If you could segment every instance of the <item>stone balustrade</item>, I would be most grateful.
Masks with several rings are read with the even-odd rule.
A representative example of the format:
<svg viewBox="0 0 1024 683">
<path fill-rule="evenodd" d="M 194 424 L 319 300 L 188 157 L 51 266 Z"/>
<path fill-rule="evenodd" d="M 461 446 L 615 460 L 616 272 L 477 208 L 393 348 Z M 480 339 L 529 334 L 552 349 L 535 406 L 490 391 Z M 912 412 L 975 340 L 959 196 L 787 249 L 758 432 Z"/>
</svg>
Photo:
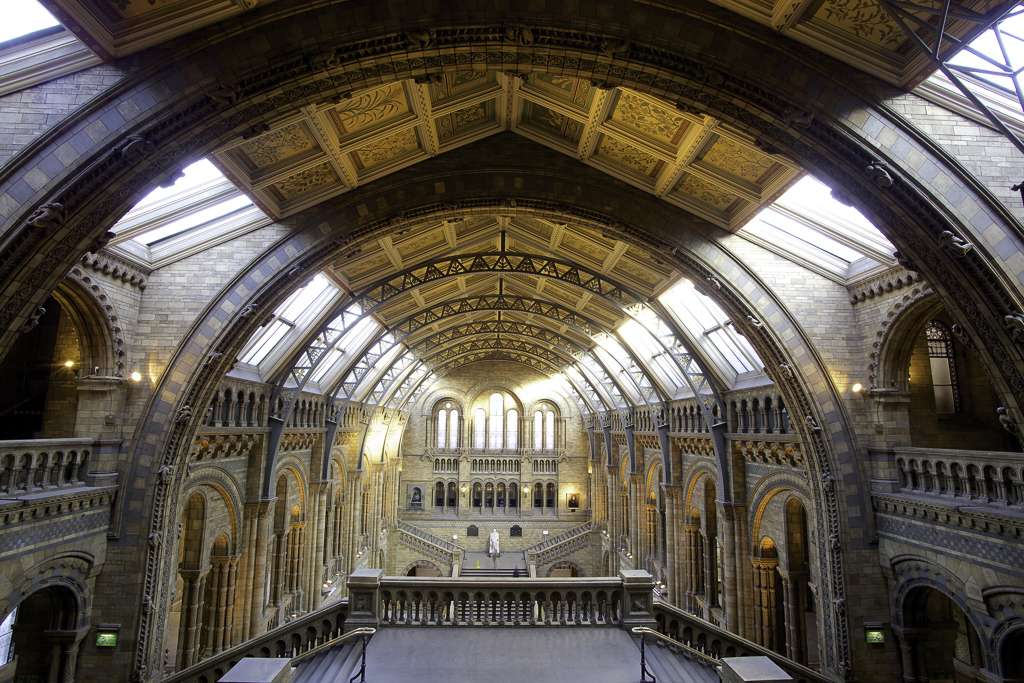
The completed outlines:
<svg viewBox="0 0 1024 683">
<path fill-rule="evenodd" d="M 246 657 L 267 658 L 291 658 L 339 637 L 350 630 L 346 620 L 348 613 L 348 602 L 340 601 L 301 616 L 279 627 L 228 650 L 206 659 L 195 665 L 161 679 L 162 683 L 215 683 L 240 660 Z"/>
<path fill-rule="evenodd" d="M 896 447 L 891 449 L 868 449 L 872 464 L 872 488 L 877 493 L 909 493 L 956 501 L 961 504 L 1024 507 L 1024 465 L 1019 456 L 1001 452 Z"/>
<path fill-rule="evenodd" d="M 348 583 L 351 605 L 348 627 L 392 627 L 429 626 L 467 627 L 502 626 L 506 627 L 615 626 L 626 628 L 654 625 L 652 606 L 654 581 L 650 575 L 641 571 L 622 571 L 618 577 L 584 578 L 539 578 L 523 579 L 466 577 L 383 577 L 382 570 L 353 571 Z"/>
<path fill-rule="evenodd" d="M 667 603 L 655 600 L 653 606 L 657 631 L 706 656 L 719 660 L 730 657 L 767 657 L 789 675 L 797 683 L 828 683 L 832 679 L 821 673 L 788 659 L 784 656 L 731 633 Z"/>
<path fill-rule="evenodd" d="M 95 443 L 92 439 L 50 439 L 44 440 L 0 441 L 0 497 L 17 497 L 40 492 L 76 487 L 85 485 L 86 473 Z"/>
<path fill-rule="evenodd" d="M 591 522 L 586 522 L 563 533 L 545 540 L 526 549 L 527 564 L 532 565 L 538 565 L 553 561 L 558 558 L 588 544 L 589 540 L 587 534 L 593 530 Z"/>
</svg>

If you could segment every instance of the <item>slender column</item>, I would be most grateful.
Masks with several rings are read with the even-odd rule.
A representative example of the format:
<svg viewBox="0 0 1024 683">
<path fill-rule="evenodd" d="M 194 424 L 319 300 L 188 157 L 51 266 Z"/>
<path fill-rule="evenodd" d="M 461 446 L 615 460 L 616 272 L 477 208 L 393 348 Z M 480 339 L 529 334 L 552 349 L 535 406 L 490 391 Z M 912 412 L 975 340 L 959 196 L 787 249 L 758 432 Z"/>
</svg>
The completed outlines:
<svg viewBox="0 0 1024 683">
<path fill-rule="evenodd" d="M 238 568 L 239 556 L 234 556 L 229 559 L 226 598 L 225 623 L 223 648 L 228 649 L 238 642 L 234 635 L 237 628 L 237 620 L 235 606 L 238 576 L 237 572 Z"/>
<path fill-rule="evenodd" d="M 213 631 L 213 646 L 212 651 L 215 655 L 225 649 L 225 632 L 227 624 L 227 598 L 229 583 L 228 558 L 224 558 L 216 569 L 216 579 L 215 588 L 216 610 L 215 625 Z"/>
<path fill-rule="evenodd" d="M 716 537 L 708 532 L 703 538 L 702 557 L 703 555 L 703 578 L 704 592 L 708 605 L 713 605 L 718 604 L 717 596 L 716 555 Z"/>
<path fill-rule="evenodd" d="M 179 670 L 195 664 L 198 660 L 197 653 L 201 628 L 201 618 L 205 584 L 209 568 L 202 570 L 180 570 L 183 581 L 183 591 L 181 611 L 182 620 L 180 628 L 179 643 Z"/>
<path fill-rule="evenodd" d="M 806 593 L 805 588 L 809 576 L 804 572 L 793 572 L 784 578 L 783 585 L 786 602 L 787 640 L 787 657 L 802 664 L 807 664 L 806 639 L 806 624 L 804 616 L 806 609 Z"/>
<path fill-rule="evenodd" d="M 47 683 L 60 683 L 60 679 L 63 649 L 63 645 L 58 639 L 54 638 L 50 644 L 49 665 L 47 679 Z"/>
<path fill-rule="evenodd" d="M 251 559 L 252 572 L 246 583 L 251 586 L 251 590 L 245 593 L 245 627 L 244 631 L 249 639 L 262 632 L 263 614 L 266 603 L 267 561 L 267 538 L 270 534 L 270 517 L 269 512 L 275 499 L 271 499 L 252 504 L 251 510 L 253 531 L 249 534 L 255 539 L 248 554 Z M 238 637 L 239 643 L 246 638 Z"/>
<path fill-rule="evenodd" d="M 751 557 L 751 561 L 755 603 L 754 608 L 753 631 L 753 641 L 760 645 L 765 645 L 765 641 L 763 629 L 763 611 L 764 599 L 761 581 L 762 577 L 759 559 Z"/>
<path fill-rule="evenodd" d="M 68 645 L 64 654 L 64 659 L 61 678 L 61 683 L 73 683 L 77 664 L 77 657 L 81 640 L 85 633 L 77 637 Z"/>
<path fill-rule="evenodd" d="M 726 627 L 730 632 L 739 633 L 739 628 L 738 597 L 739 597 L 737 564 L 741 559 L 734 554 L 737 546 L 734 538 L 735 532 L 733 516 L 735 511 L 733 506 L 727 503 L 718 502 L 719 516 L 724 520 L 724 546 L 732 551 L 732 557 L 723 558 L 723 593 L 721 597 L 726 617 Z"/>
</svg>

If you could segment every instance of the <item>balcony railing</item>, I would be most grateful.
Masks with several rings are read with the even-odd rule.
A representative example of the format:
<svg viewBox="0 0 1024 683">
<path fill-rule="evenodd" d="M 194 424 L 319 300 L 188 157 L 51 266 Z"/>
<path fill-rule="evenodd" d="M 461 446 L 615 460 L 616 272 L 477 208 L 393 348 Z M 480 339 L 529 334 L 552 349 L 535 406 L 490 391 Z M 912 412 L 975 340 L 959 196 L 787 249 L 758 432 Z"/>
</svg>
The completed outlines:
<svg viewBox="0 0 1024 683">
<path fill-rule="evenodd" d="M 41 440 L 0 441 L 0 498 L 7 498 L 77 487 L 86 485 L 86 475 L 96 443 L 93 439 L 50 439 Z"/>
<path fill-rule="evenodd" d="M 664 602 L 655 601 L 653 609 L 656 619 L 658 632 L 680 642 L 685 648 L 679 653 L 684 657 L 710 658 L 715 661 L 719 661 L 724 657 L 764 656 L 769 658 L 793 678 L 796 683 L 829 683 L 831 679 L 823 674 L 791 660 L 782 655 L 749 641 Z M 695 654 L 687 650 L 696 650 Z"/>
<path fill-rule="evenodd" d="M 269 658 L 292 658 L 338 638 L 351 629 L 346 629 L 346 618 L 348 614 L 348 603 L 343 600 L 292 620 L 286 624 L 254 638 L 242 644 L 204 660 L 195 665 L 160 679 L 164 683 L 215 683 L 240 660 L 246 657 Z"/>
<path fill-rule="evenodd" d="M 1024 460 L 1018 455 L 999 452 L 897 447 L 890 449 L 869 449 L 873 467 L 872 476 L 873 490 L 878 493 L 909 493 L 953 500 L 961 504 L 990 504 L 1000 506 L 1024 507 Z"/>
</svg>

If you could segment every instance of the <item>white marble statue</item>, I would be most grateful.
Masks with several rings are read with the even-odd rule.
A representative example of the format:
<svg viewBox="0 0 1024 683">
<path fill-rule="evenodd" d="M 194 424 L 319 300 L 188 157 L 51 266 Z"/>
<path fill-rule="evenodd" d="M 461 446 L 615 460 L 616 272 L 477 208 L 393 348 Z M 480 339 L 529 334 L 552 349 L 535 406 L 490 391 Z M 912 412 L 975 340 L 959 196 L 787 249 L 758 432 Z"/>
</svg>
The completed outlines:
<svg viewBox="0 0 1024 683">
<path fill-rule="evenodd" d="M 499 533 L 494 528 L 489 536 L 489 547 L 488 554 L 492 557 L 496 557 L 500 554 L 499 545 Z"/>
</svg>

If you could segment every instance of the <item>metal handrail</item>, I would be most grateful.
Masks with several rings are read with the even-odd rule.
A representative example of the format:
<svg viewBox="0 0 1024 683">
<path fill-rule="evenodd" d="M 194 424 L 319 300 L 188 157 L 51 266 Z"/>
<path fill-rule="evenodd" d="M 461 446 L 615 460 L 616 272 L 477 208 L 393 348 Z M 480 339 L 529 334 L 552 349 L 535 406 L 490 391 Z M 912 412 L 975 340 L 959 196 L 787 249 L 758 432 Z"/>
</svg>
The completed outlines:
<svg viewBox="0 0 1024 683">
<path fill-rule="evenodd" d="M 672 645 L 679 648 L 696 657 L 705 661 L 713 666 L 717 667 L 721 665 L 721 660 L 698 650 L 694 648 L 669 637 L 651 628 L 638 626 L 631 629 L 633 633 L 641 635 L 651 635 Z"/>
<path fill-rule="evenodd" d="M 361 627 L 333 639 L 329 640 L 302 653 L 292 658 L 291 663 L 293 667 L 297 662 L 310 656 L 331 648 L 341 642 L 357 636 L 372 636 L 377 630 L 371 627 Z"/>
</svg>

